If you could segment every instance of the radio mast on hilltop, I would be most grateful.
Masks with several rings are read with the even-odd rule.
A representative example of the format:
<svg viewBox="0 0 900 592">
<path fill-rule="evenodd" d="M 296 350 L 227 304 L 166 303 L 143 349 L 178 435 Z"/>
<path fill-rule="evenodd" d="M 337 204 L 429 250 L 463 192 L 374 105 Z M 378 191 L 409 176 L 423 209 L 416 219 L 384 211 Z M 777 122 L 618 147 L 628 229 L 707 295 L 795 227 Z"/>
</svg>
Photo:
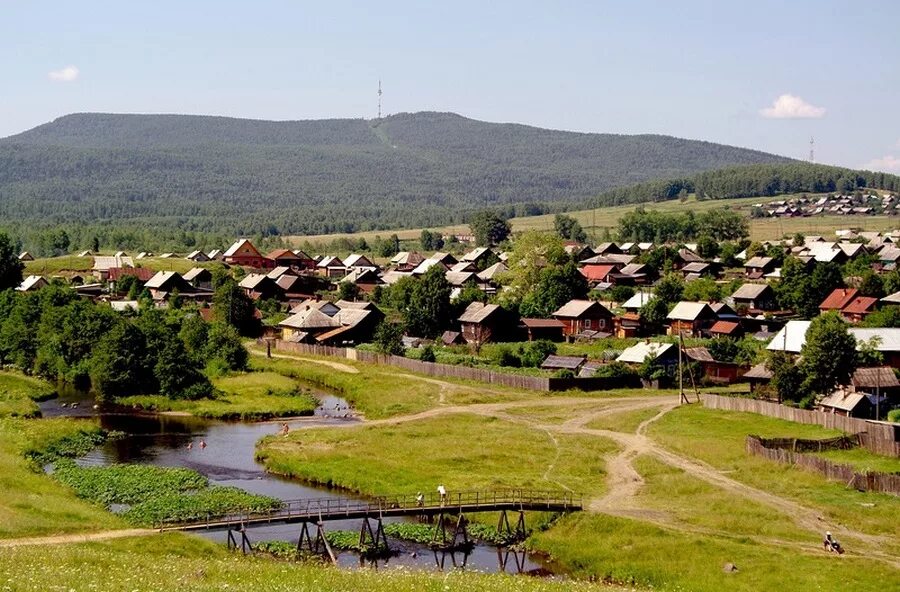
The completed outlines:
<svg viewBox="0 0 900 592">
<path fill-rule="evenodd" d="M 810 163 L 814 163 L 814 139 L 815 138 L 811 137 L 809 143 L 810 147 L 809 154 L 809 161 Z"/>
<path fill-rule="evenodd" d="M 382 119 L 382 90 L 381 81 L 379 78 L 378 85 L 378 92 L 377 90 L 378 98 L 378 119 Z"/>
</svg>

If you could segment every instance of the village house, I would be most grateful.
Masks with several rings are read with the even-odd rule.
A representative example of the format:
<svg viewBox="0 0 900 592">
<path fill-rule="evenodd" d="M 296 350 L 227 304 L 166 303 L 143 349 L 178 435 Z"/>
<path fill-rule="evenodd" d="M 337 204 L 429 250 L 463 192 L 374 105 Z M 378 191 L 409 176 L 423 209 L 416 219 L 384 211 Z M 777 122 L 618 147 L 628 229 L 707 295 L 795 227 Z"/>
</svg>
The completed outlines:
<svg viewBox="0 0 900 592">
<path fill-rule="evenodd" d="M 574 299 L 568 302 L 551 315 L 565 325 L 563 332 L 566 337 L 572 338 L 586 331 L 599 331 L 612 333 L 614 329 L 614 315 L 600 303 L 595 301 Z"/>
<path fill-rule="evenodd" d="M 731 296 L 735 307 L 745 307 L 749 312 L 754 313 L 757 311 L 771 311 L 777 308 L 775 292 L 769 284 L 745 283 L 738 288 Z"/>
<path fill-rule="evenodd" d="M 279 286 L 270 278 L 265 274 L 261 274 L 251 273 L 242 278 L 238 285 L 242 288 L 249 297 L 255 300 L 262 300 L 277 299 L 281 296 L 282 292 Z"/>
<path fill-rule="evenodd" d="M 370 268 L 354 268 L 348 275 L 341 279 L 339 283 L 351 283 L 357 286 L 363 292 L 370 293 L 374 290 L 376 286 L 385 285 L 378 273 Z"/>
<path fill-rule="evenodd" d="M 206 262 L 210 260 L 207 254 L 200 250 L 195 250 L 188 254 L 185 259 L 197 262 Z"/>
<path fill-rule="evenodd" d="M 611 284 L 611 275 L 618 268 L 614 265 L 585 265 L 578 270 L 585 278 L 587 281 L 589 286 L 595 287 L 601 284 Z"/>
<path fill-rule="evenodd" d="M 212 274 L 208 269 L 199 267 L 194 267 L 183 275 L 183 278 L 194 287 L 206 290 L 212 290 Z"/>
<path fill-rule="evenodd" d="M 692 302 L 682 301 L 677 303 L 667 316 L 669 323 L 667 334 L 672 335 L 682 335 L 692 337 L 702 337 L 704 332 L 710 328 L 718 319 L 717 315 L 708 304 L 701 302 Z"/>
<path fill-rule="evenodd" d="M 684 353 L 686 358 L 691 362 L 695 362 L 700 366 L 703 378 L 710 382 L 721 384 L 730 384 L 739 380 L 746 369 L 735 363 L 715 360 L 709 351 L 706 347 L 694 347 L 692 348 L 685 348 Z"/>
<path fill-rule="evenodd" d="M 892 368 L 884 366 L 880 367 L 871 367 L 859 368 L 855 370 L 851 378 L 851 385 L 855 390 L 872 393 L 878 396 L 885 396 L 890 402 L 895 403 L 900 402 L 900 382 Z"/>
<path fill-rule="evenodd" d="M 20 253 L 17 257 L 18 260 L 24 262 L 33 261 L 34 257 L 27 251 L 25 251 Z"/>
<path fill-rule="evenodd" d="M 144 288 L 149 291 L 153 300 L 159 302 L 166 300 L 176 291 L 183 296 L 189 297 L 194 291 L 192 286 L 179 274 L 173 271 L 160 271 L 155 274 L 144 284 Z"/>
<path fill-rule="evenodd" d="M 850 387 L 839 387 L 835 391 L 819 400 L 816 405 L 817 409 L 824 412 L 848 417 L 865 418 L 870 418 L 874 417 L 874 408 L 875 406 L 867 393 L 855 391 Z"/>
<path fill-rule="evenodd" d="M 377 265 L 364 255 L 358 254 L 352 254 L 345 258 L 343 262 L 348 271 L 357 270 L 365 270 L 376 271 L 379 269 Z"/>
<path fill-rule="evenodd" d="M 307 268 L 307 264 L 303 257 L 300 256 L 293 251 L 286 249 L 276 249 L 267 254 L 265 257 L 273 262 L 274 267 L 279 267 L 301 269 Z"/>
<path fill-rule="evenodd" d="M 396 271 L 405 272 L 410 272 L 425 260 L 424 256 L 417 252 L 408 252 L 402 251 L 393 257 L 390 262 Z"/>
<path fill-rule="evenodd" d="M 238 240 L 227 249 L 223 255 L 223 260 L 226 264 L 259 269 L 270 269 L 275 267 L 275 262 L 263 256 L 250 240 L 244 238 Z"/>
<path fill-rule="evenodd" d="M 627 364 L 636 369 L 640 367 L 647 361 L 664 369 L 665 373 L 670 377 L 676 376 L 678 368 L 678 349 L 676 344 L 642 341 L 622 351 L 615 361 Z"/>
<path fill-rule="evenodd" d="M 745 262 L 744 266 L 745 270 L 745 274 L 748 279 L 761 279 L 767 274 L 775 270 L 776 264 L 774 259 L 771 257 L 756 256 Z"/>
<path fill-rule="evenodd" d="M 341 278 L 345 276 L 347 272 L 347 267 L 341 259 L 335 256 L 324 256 L 316 265 L 317 272 L 328 278 Z"/>
<path fill-rule="evenodd" d="M 486 304 L 479 302 L 472 302 L 458 319 L 462 335 L 466 342 L 477 347 L 492 340 L 502 333 L 503 311 L 499 306 L 492 304 Z"/>
<path fill-rule="evenodd" d="M 488 267 L 498 261 L 496 254 L 488 248 L 484 247 L 478 247 L 464 254 L 460 261 L 473 264 L 476 268 L 476 270 L 482 270 Z"/>
<path fill-rule="evenodd" d="M 33 292 L 45 287 L 49 286 L 49 282 L 43 277 L 39 275 L 30 275 L 22 281 L 20 285 L 15 288 L 16 291 L 23 292 Z"/>
<path fill-rule="evenodd" d="M 873 297 L 857 296 L 840 311 L 841 316 L 846 320 L 852 323 L 857 323 L 861 322 L 870 314 L 876 310 L 878 299 Z"/>
<path fill-rule="evenodd" d="M 743 329 L 740 323 L 732 321 L 718 320 L 709 328 L 708 332 L 711 337 L 726 337 L 738 339 L 742 337 L 744 333 Z"/>
<path fill-rule="evenodd" d="M 837 288 L 830 293 L 822 302 L 819 307 L 820 313 L 826 313 L 832 311 L 841 311 L 856 298 L 858 294 L 858 290 L 854 288 Z"/>
<path fill-rule="evenodd" d="M 563 334 L 565 327 L 564 323 L 556 319 L 521 318 L 519 327 L 521 332 L 527 341 L 546 340 L 557 342 L 563 340 Z"/>
</svg>

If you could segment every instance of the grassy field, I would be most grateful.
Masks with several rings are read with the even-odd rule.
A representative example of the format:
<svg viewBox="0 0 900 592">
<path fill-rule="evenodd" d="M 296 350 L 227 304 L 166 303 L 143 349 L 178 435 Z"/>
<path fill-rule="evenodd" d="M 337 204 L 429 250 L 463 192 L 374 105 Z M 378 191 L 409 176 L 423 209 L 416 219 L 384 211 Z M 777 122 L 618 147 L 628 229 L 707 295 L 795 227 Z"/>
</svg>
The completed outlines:
<svg viewBox="0 0 900 592">
<path fill-rule="evenodd" d="M 221 592 L 225 590 L 279 592 L 332 592 L 365 590 L 369 592 L 446 592 L 452 590 L 479 592 L 521 592 L 608 591 L 625 589 L 572 581 L 560 582 L 534 578 L 481 574 L 456 570 L 443 573 L 402 570 L 344 570 L 313 564 L 301 564 L 258 557 L 245 557 L 225 550 L 223 546 L 185 535 L 171 533 L 147 538 L 120 539 L 115 541 L 48 547 L 35 546 L 0 550 L 0 587 L 11 592 L 81 591 L 100 590 L 107 592 L 156 592 L 163 590 L 190 592 Z"/>
<path fill-rule="evenodd" d="M 850 465 L 854 467 L 861 472 L 873 472 L 900 473 L 900 458 L 888 457 L 875 454 L 863 448 L 857 448 L 848 450 L 833 450 L 814 454 L 828 459 L 834 462 Z"/>
<path fill-rule="evenodd" d="M 782 592 L 833 591 L 882 592 L 897 581 L 897 570 L 875 561 L 845 556 L 839 559 L 820 550 L 817 540 L 811 541 L 807 550 L 799 552 L 757 543 L 751 538 L 726 538 L 687 533 L 645 524 L 638 521 L 595 514 L 581 513 L 565 518 L 552 529 L 534 534 L 529 543 L 532 548 L 551 551 L 553 557 L 571 568 L 575 575 L 631 583 L 637 588 L 671 592 L 753 592 L 775 590 Z M 725 572 L 722 567 L 727 563 L 736 564 L 737 572 Z"/>
<path fill-rule="evenodd" d="M 137 405 L 145 409 L 153 409 L 157 411 L 186 413 L 200 417 L 220 419 L 235 419 L 254 420 L 296 416 L 311 415 L 319 403 L 317 399 L 308 392 L 295 380 L 274 372 L 250 372 L 237 375 L 212 379 L 213 386 L 222 393 L 216 398 L 193 401 L 173 400 L 166 397 L 149 395 L 128 397 L 118 400 L 124 405 Z"/>
<path fill-rule="evenodd" d="M 40 411 L 36 401 L 44 400 L 52 397 L 55 393 L 55 389 L 48 383 L 36 378 L 27 376 L 17 372 L 9 371 L 0 371 L 0 417 L 35 417 L 39 415 Z"/>
<path fill-rule="evenodd" d="M 634 433 L 641 423 L 653 417 L 659 413 L 659 408 L 650 408 L 605 415 L 587 424 L 588 428 L 614 431 L 628 433 Z"/>
<path fill-rule="evenodd" d="M 80 257 L 73 255 L 60 256 L 62 257 L 40 258 L 25 263 L 25 275 L 37 275 L 50 276 L 60 274 L 64 272 L 78 272 L 83 273 L 91 271 L 93 266 L 93 257 Z M 212 267 L 220 264 L 216 262 L 208 262 L 200 263 L 177 257 L 163 259 L 156 257 L 133 260 L 136 266 L 143 267 L 156 271 L 175 271 L 181 273 L 186 272 L 194 267 Z"/>
<path fill-rule="evenodd" d="M 0 538 L 8 538 L 92 531 L 124 526 L 119 519 L 97 507 L 78 499 L 71 490 L 44 475 L 26 459 L 24 455 L 41 451 L 55 441 L 96 428 L 94 422 L 65 419 L 26 419 L 0 418 L 0 492 Z"/>
<path fill-rule="evenodd" d="M 798 424 L 749 413 L 733 413 L 692 406 L 677 409 L 650 425 L 648 432 L 652 437 L 679 453 L 701 460 L 742 482 L 818 509 L 832 520 L 868 533 L 892 535 L 900 542 L 900 521 L 895 520 L 900 508 L 900 498 L 886 494 L 864 493 L 848 489 L 842 483 L 830 482 L 817 473 L 749 455 L 745 450 L 745 439 L 748 433 L 770 438 L 779 437 L 820 438 L 836 436 L 838 432 L 811 425 Z"/>
<path fill-rule="evenodd" d="M 900 226 L 900 220 L 885 216 L 816 216 L 812 217 L 779 219 L 763 218 L 750 220 L 750 234 L 752 240 L 769 240 L 796 233 L 830 235 L 837 229 L 848 228 L 877 231 L 893 229 Z M 642 204 L 646 209 L 667 212 L 700 212 L 727 206 L 744 211 L 748 216 L 750 208 L 753 204 L 789 199 L 794 196 L 786 195 L 769 198 L 754 197 L 725 200 L 710 200 L 698 201 L 693 197 L 684 202 L 676 200 Z M 566 212 L 575 218 L 595 240 L 600 240 L 607 230 L 615 237 L 619 220 L 622 215 L 635 209 L 638 205 L 621 205 Z M 395 233 L 401 241 L 417 241 L 423 229 L 400 229 L 402 230 L 373 231 L 345 234 L 298 236 L 284 237 L 289 241 L 297 245 L 308 242 L 314 245 L 326 244 L 338 238 L 357 240 L 364 237 L 369 242 L 377 236 L 385 238 Z M 533 230 L 547 231 L 553 229 L 554 214 L 512 218 L 510 222 L 514 232 Z M 461 224 L 432 228 L 432 230 L 446 234 L 469 233 L 468 225 Z M 819 197 L 814 194 L 807 194 L 812 197 Z"/>
<path fill-rule="evenodd" d="M 267 438 L 259 447 L 258 456 L 272 472 L 371 494 L 384 494 L 415 491 L 432 491 L 442 482 L 450 492 L 500 489 L 512 487 L 597 492 L 605 488 L 604 456 L 617 448 L 610 441 L 600 438 L 564 435 L 552 437 L 541 431 L 523 425 L 462 413 L 395 425 L 367 426 L 358 429 L 300 430 L 291 433 L 288 438 Z"/>
</svg>

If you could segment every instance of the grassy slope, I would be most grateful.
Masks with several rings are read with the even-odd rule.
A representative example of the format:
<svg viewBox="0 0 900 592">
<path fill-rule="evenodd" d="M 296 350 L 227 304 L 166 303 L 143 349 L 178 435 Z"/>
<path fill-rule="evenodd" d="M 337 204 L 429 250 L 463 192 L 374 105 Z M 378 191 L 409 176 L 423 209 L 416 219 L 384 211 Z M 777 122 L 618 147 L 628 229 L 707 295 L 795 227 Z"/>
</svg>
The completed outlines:
<svg viewBox="0 0 900 592">
<path fill-rule="evenodd" d="M 120 402 L 127 405 L 139 405 L 145 408 L 154 408 L 159 411 L 172 411 L 191 414 L 201 417 L 225 419 L 235 418 L 256 419 L 310 415 L 317 405 L 316 399 L 307 393 L 299 396 L 289 393 L 300 385 L 294 380 L 273 372 L 251 372 L 237 375 L 212 379 L 213 385 L 223 393 L 219 398 L 208 400 L 188 401 L 174 400 L 161 396 L 134 396 L 121 399 Z"/>
<path fill-rule="evenodd" d="M 362 427 L 358 429 L 300 430 L 291 433 L 288 438 L 267 438 L 258 449 L 259 457 L 270 471 L 372 494 L 387 494 L 420 490 L 431 491 L 441 482 L 451 492 L 510 488 L 555 489 L 567 488 L 578 492 L 603 490 L 605 478 L 603 456 L 615 449 L 615 445 L 605 439 L 577 436 L 556 436 L 557 444 L 546 433 L 518 424 L 466 414 L 455 414 L 396 425 Z"/>
<path fill-rule="evenodd" d="M 861 472 L 875 472 L 900 473 L 900 458 L 888 457 L 875 454 L 863 448 L 857 448 L 849 450 L 834 450 L 814 454 L 838 463 L 851 465 Z"/>
<path fill-rule="evenodd" d="M 34 417 L 39 415 L 39 408 L 36 401 L 45 399 L 54 395 L 54 390 L 51 385 L 39 379 L 27 376 L 17 372 L 9 371 L 0 371 L 0 417 Z"/>
<path fill-rule="evenodd" d="M 554 582 L 535 578 L 487 575 L 456 570 L 445 573 L 399 570 L 352 570 L 242 556 L 225 550 L 223 546 L 193 537 L 171 533 L 151 538 L 123 539 L 109 542 L 46 547 L 24 547 L 0 551 L 0 585 L 5 590 L 43 592 L 51 590 L 122 592 L 156 592 L 162 590 L 205 592 L 228 590 L 279 592 L 320 592 L 362 590 L 373 592 L 445 592 L 449 590 L 462 590 L 476 592 L 547 592 L 613 590 L 609 587 L 579 582 Z"/>
<path fill-rule="evenodd" d="M 94 430 L 95 422 L 66 419 L 43 419 L 35 420 L 0 418 L 0 492 L 0 538 L 8 538 L 92 531 L 124 526 L 119 519 L 97 507 L 88 504 L 76 498 L 73 492 L 39 472 L 22 456 L 28 451 L 41 450 L 50 442 L 84 430 Z"/>
<path fill-rule="evenodd" d="M 900 498 L 884 494 L 863 493 L 847 489 L 843 484 L 828 481 L 816 473 L 749 455 L 745 451 L 745 438 L 749 434 L 771 437 L 821 438 L 837 435 L 835 431 L 809 425 L 798 424 L 749 413 L 730 413 L 693 406 L 678 408 L 650 426 L 649 433 L 653 438 L 682 454 L 699 459 L 720 470 L 727 471 L 730 477 L 781 496 L 798 500 L 805 505 L 817 508 L 834 520 L 861 531 L 876 534 L 889 534 L 900 540 L 900 522 L 895 519 L 900 508 Z"/>
<path fill-rule="evenodd" d="M 37 259 L 25 263 L 25 274 L 45 275 L 44 276 L 60 274 L 62 272 L 90 272 L 93 266 L 93 257 L 80 257 L 72 255 L 58 257 Z M 133 260 L 136 266 L 143 267 L 156 271 L 174 271 L 183 273 L 195 267 L 211 267 L 219 264 L 215 262 L 199 263 L 177 257 L 161 259 L 155 257 Z"/>
</svg>

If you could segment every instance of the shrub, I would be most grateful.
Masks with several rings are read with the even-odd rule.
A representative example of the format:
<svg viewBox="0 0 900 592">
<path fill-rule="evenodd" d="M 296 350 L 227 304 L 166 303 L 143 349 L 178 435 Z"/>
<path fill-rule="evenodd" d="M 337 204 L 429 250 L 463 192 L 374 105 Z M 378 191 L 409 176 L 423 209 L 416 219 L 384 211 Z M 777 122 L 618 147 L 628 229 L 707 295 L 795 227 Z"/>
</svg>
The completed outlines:
<svg viewBox="0 0 900 592">
<path fill-rule="evenodd" d="M 545 340 L 540 340 L 523 344 L 520 348 L 521 366 L 538 368 L 548 356 L 557 353 L 557 347 L 555 343 Z"/>
<path fill-rule="evenodd" d="M 434 363 L 436 360 L 434 349 L 431 345 L 428 345 L 423 348 L 419 359 L 424 362 L 429 362 Z"/>
<path fill-rule="evenodd" d="M 520 367 L 522 364 L 522 360 L 515 353 L 510 346 L 502 345 L 495 349 L 491 356 L 491 362 L 499 366 L 514 367 Z"/>
<path fill-rule="evenodd" d="M 613 362 L 602 366 L 595 371 L 594 376 L 599 377 L 619 378 L 622 377 L 637 377 L 638 373 L 628 365 L 622 362 L 617 362 Z"/>
</svg>

